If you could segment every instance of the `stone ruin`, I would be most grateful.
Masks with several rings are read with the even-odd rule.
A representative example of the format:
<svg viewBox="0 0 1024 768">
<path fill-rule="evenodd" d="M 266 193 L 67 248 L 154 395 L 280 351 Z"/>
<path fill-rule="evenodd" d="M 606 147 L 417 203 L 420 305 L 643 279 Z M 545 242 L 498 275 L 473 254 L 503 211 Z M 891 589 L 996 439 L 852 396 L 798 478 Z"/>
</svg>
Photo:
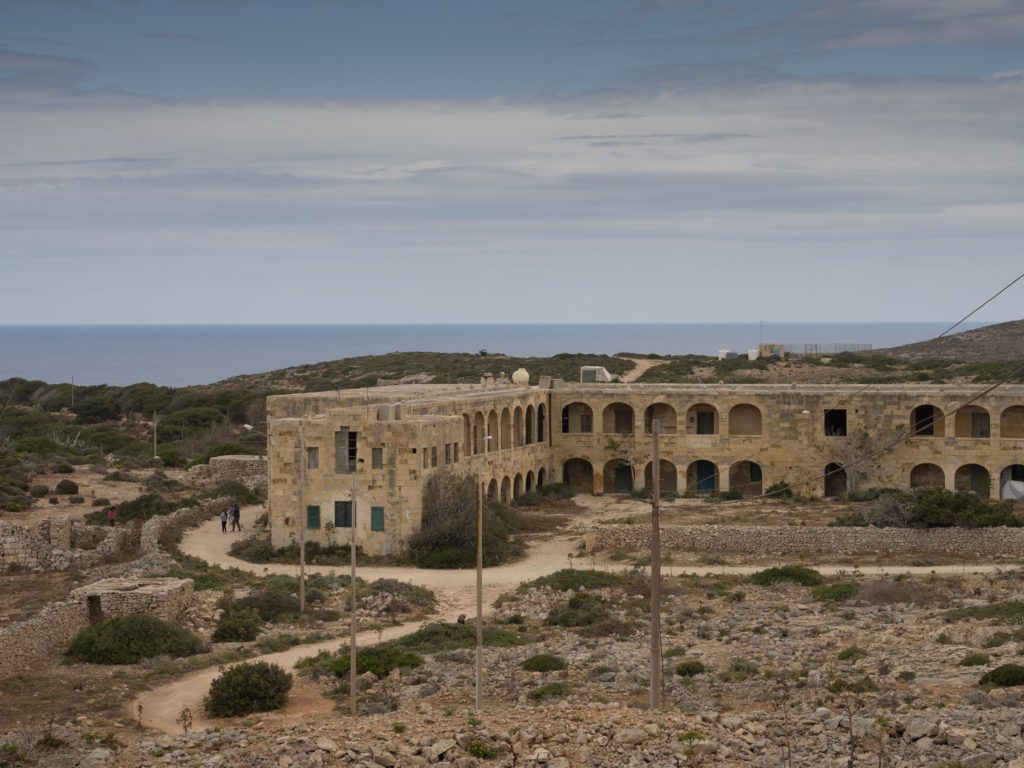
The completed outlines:
<svg viewBox="0 0 1024 768">
<path fill-rule="evenodd" d="M 17 568 L 39 571 L 66 570 L 72 566 L 89 567 L 132 546 L 136 533 L 131 527 L 115 527 L 92 525 L 63 516 L 47 519 L 32 528 L 0 519 L 0 573 Z"/>
<path fill-rule="evenodd" d="M 232 481 L 238 481 L 254 492 L 263 493 L 267 488 L 267 460 L 265 456 L 247 455 L 225 455 L 211 458 L 208 464 L 196 465 L 188 470 L 187 475 L 191 482 L 211 482 L 218 485 Z"/>
</svg>

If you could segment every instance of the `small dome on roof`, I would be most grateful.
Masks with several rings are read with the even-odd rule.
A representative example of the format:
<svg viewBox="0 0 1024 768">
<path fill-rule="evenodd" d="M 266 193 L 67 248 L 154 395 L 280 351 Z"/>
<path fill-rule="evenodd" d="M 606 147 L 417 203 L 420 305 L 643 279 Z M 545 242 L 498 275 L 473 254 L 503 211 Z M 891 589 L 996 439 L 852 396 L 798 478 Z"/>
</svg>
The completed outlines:
<svg viewBox="0 0 1024 768">
<path fill-rule="evenodd" d="M 529 386 L 529 372 L 524 368 L 518 368 L 512 375 L 512 381 L 515 385 L 522 386 Z"/>
</svg>

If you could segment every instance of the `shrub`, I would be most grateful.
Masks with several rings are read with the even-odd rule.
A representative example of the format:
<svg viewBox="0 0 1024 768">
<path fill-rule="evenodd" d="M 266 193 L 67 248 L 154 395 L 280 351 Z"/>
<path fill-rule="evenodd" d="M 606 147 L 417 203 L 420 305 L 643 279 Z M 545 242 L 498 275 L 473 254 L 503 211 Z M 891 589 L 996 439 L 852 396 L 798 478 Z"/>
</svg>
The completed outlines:
<svg viewBox="0 0 1024 768">
<path fill-rule="evenodd" d="M 181 657 L 193 655 L 203 650 L 202 642 L 194 635 L 186 630 L 152 616 L 144 615 L 135 615 L 99 622 L 79 632 L 73 640 L 67 655 L 77 661 L 105 664 L 133 664 L 141 659 L 164 655 Z"/>
<path fill-rule="evenodd" d="M 232 613 L 251 611 L 264 621 L 271 622 L 295 618 L 299 613 L 299 602 L 298 597 L 281 589 L 269 589 L 265 588 L 254 591 L 245 597 L 233 601 L 225 608 Z"/>
<path fill-rule="evenodd" d="M 567 683 L 561 682 L 552 682 L 538 687 L 530 691 L 527 695 L 530 700 L 537 702 L 550 698 L 563 696 L 569 693 L 571 688 Z"/>
<path fill-rule="evenodd" d="M 548 626 L 576 627 L 592 625 L 609 618 L 609 612 L 604 600 L 599 596 L 591 593 L 581 592 L 575 594 L 566 601 L 551 608 L 544 622 Z"/>
<path fill-rule="evenodd" d="M 125 522 L 136 520 L 147 520 L 155 516 L 169 514 L 182 507 L 188 506 L 193 502 L 187 501 L 180 501 L 166 500 L 157 493 L 148 493 L 118 505 L 118 521 Z M 87 521 L 96 524 L 106 524 L 106 513 L 100 510 L 89 513 L 86 517 Z"/>
<path fill-rule="evenodd" d="M 546 485 L 539 489 L 540 494 L 545 498 L 554 500 L 571 498 L 575 495 L 575 491 L 567 483 L 555 483 Z"/>
<path fill-rule="evenodd" d="M 982 676 L 979 681 L 979 685 L 989 685 L 997 687 L 1012 687 L 1024 685 L 1024 666 L 1016 664 L 1003 664 L 991 670 Z"/>
<path fill-rule="evenodd" d="M 239 664 L 227 670 L 214 680 L 204 701 L 204 707 L 209 716 L 228 717 L 283 708 L 287 700 L 287 695 L 292 685 L 292 676 L 278 666 L 263 661 Z"/>
<path fill-rule="evenodd" d="M 994 619 L 1005 623 L 1016 624 L 1024 623 L 1024 601 L 1016 600 L 1010 600 L 979 606 L 961 608 L 948 610 L 943 614 L 943 618 L 948 622 L 972 619 Z"/>
<path fill-rule="evenodd" d="M 94 500 L 91 505 L 95 507 L 105 507 L 110 506 L 110 500 L 105 497 L 101 497 Z"/>
<path fill-rule="evenodd" d="M 263 623 L 258 613 L 253 610 L 244 610 L 236 612 L 225 613 L 220 620 L 211 638 L 216 642 L 247 642 L 255 640 L 262 628 Z"/>
<path fill-rule="evenodd" d="M 739 658 L 733 658 L 728 669 L 719 676 L 724 680 L 730 682 L 742 682 L 756 675 L 759 671 L 756 663 L 747 659 Z"/>
<path fill-rule="evenodd" d="M 832 679 L 828 686 L 829 691 L 836 694 L 847 693 L 855 694 L 862 693 L 878 692 L 878 685 L 869 677 L 865 674 L 849 678 L 837 677 Z"/>
<path fill-rule="evenodd" d="M 495 757 L 499 754 L 499 750 L 489 743 L 479 740 L 472 740 L 466 747 L 466 751 L 472 756 L 479 759 L 491 759 Z"/>
<path fill-rule="evenodd" d="M 162 462 L 163 466 L 171 468 L 185 468 L 188 464 L 188 459 L 181 451 L 176 449 L 167 447 L 168 448 L 160 448 L 157 453 Z"/>
<path fill-rule="evenodd" d="M 42 498 L 48 496 L 50 492 L 50 490 L 48 486 L 44 484 L 34 484 L 29 488 L 30 495 L 36 498 Z"/>
<path fill-rule="evenodd" d="M 68 500 L 72 504 L 81 504 L 85 502 L 85 498 L 79 495 L 71 495 Z"/>
<path fill-rule="evenodd" d="M 525 671 L 536 672 L 546 672 L 564 670 L 567 665 L 565 660 L 560 656 L 549 654 L 537 654 L 524 660 L 521 666 Z"/>
<path fill-rule="evenodd" d="M 203 494 L 203 498 L 210 498 L 227 497 L 231 498 L 240 505 L 254 505 L 262 503 L 263 499 L 262 496 L 249 488 L 242 483 L 237 481 L 228 481 L 217 486 L 213 489 Z"/>
<path fill-rule="evenodd" d="M 229 548 L 229 555 L 251 563 L 260 564 L 274 562 L 277 552 L 270 539 L 259 536 L 241 538 L 233 542 Z"/>
<path fill-rule="evenodd" d="M 851 646 L 844 649 L 837 654 L 837 659 L 841 661 L 855 661 L 867 657 L 868 655 L 867 651 L 860 647 L 856 646 Z"/>
<path fill-rule="evenodd" d="M 1004 645 L 1012 640 L 1013 636 L 1006 632 L 998 631 L 987 638 L 983 645 L 984 648 L 995 648 Z"/>
<path fill-rule="evenodd" d="M 989 663 L 990 659 L 986 654 L 976 653 L 971 653 L 966 656 L 959 662 L 959 666 L 969 667 L 976 666 L 982 666 Z"/>
<path fill-rule="evenodd" d="M 358 650 L 356 657 L 357 673 L 362 674 L 370 671 L 379 678 L 384 678 L 395 668 L 416 668 L 423 664 L 423 659 L 419 654 L 403 649 L 392 643 L 387 643 Z M 346 653 L 337 657 L 332 663 L 330 669 L 337 676 L 342 677 L 350 673 L 350 656 Z"/>
<path fill-rule="evenodd" d="M 698 660 L 684 660 L 677 664 L 675 668 L 675 675 L 682 677 L 693 677 L 706 671 L 705 665 Z"/>
<path fill-rule="evenodd" d="M 794 494 L 790 485 L 784 481 L 780 481 L 768 487 L 765 492 L 765 496 L 788 499 L 792 498 Z"/>
<path fill-rule="evenodd" d="M 999 526 L 1020 527 L 1024 522 L 1013 513 L 1012 502 L 991 500 L 971 491 L 951 491 L 936 487 L 919 487 L 907 493 L 893 489 L 876 489 L 879 495 L 874 505 L 864 512 L 847 514 L 836 518 L 832 525 L 870 525 L 878 527 L 980 527 Z"/>
<path fill-rule="evenodd" d="M 851 583 L 840 582 L 835 584 L 819 586 L 813 590 L 813 595 L 819 602 L 832 603 L 844 602 L 854 597 L 858 593 L 859 589 L 858 585 Z"/>
<path fill-rule="evenodd" d="M 532 588 L 541 587 L 548 587 L 558 591 L 565 591 L 586 589 L 590 590 L 621 585 L 622 577 L 617 574 L 605 571 L 569 569 L 563 569 L 522 584 L 517 588 L 517 592 L 525 592 Z"/>
<path fill-rule="evenodd" d="M 789 582 L 805 586 L 816 586 L 822 584 L 822 578 L 819 572 L 807 567 L 795 565 L 784 565 L 763 570 L 753 574 L 748 578 L 752 583 L 762 586 L 767 586 L 785 582 Z"/>
<path fill-rule="evenodd" d="M 78 494 L 79 490 L 78 484 L 69 479 L 65 478 L 58 482 L 55 487 L 55 493 L 63 495 L 71 495 Z"/>
</svg>

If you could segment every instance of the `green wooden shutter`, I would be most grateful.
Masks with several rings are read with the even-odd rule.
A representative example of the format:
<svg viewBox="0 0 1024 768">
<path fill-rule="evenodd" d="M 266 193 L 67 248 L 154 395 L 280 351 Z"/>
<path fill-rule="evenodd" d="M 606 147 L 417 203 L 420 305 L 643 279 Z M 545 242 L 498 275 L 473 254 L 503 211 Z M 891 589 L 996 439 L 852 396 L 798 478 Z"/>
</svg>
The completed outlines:
<svg viewBox="0 0 1024 768">
<path fill-rule="evenodd" d="M 351 501 L 336 501 L 334 511 L 334 523 L 336 528 L 352 528 L 352 505 Z"/>
<path fill-rule="evenodd" d="M 384 521 L 384 507 L 375 506 L 371 508 L 371 531 L 378 532 L 383 532 L 385 528 Z"/>
<path fill-rule="evenodd" d="M 321 527 L 320 518 L 320 505 L 308 505 L 306 509 L 306 517 L 307 515 L 306 525 L 307 529 L 318 529 Z"/>
</svg>

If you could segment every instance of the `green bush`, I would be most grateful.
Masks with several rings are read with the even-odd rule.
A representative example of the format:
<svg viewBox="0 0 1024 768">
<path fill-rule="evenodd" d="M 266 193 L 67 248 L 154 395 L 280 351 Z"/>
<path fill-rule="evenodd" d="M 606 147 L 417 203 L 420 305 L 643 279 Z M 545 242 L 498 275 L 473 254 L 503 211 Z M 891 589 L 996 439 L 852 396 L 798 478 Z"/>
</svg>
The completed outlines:
<svg viewBox="0 0 1024 768">
<path fill-rule="evenodd" d="M 70 479 L 65 478 L 58 482 L 55 487 L 55 493 L 63 495 L 74 495 L 79 493 L 79 485 Z"/>
<path fill-rule="evenodd" d="M 50 492 L 50 490 L 48 486 L 44 484 L 34 484 L 29 488 L 30 495 L 36 498 L 42 498 L 48 496 Z"/>
<path fill-rule="evenodd" d="M 231 613 L 225 613 L 219 621 L 211 638 L 216 642 L 247 642 L 255 640 L 261 631 L 263 623 L 258 613 L 253 610 L 243 610 Z"/>
<path fill-rule="evenodd" d="M 538 489 L 540 494 L 545 498 L 555 500 L 572 498 L 576 493 L 571 486 L 565 483 L 553 483 Z"/>
<path fill-rule="evenodd" d="M 158 450 L 157 454 L 162 462 L 163 466 L 171 468 L 185 468 L 189 463 L 187 457 L 179 450 L 174 448 L 166 447 Z"/>
<path fill-rule="evenodd" d="M 92 501 L 91 505 L 95 507 L 106 507 L 110 506 L 110 500 L 105 497 L 100 497 Z"/>
<path fill-rule="evenodd" d="M 804 586 L 816 586 L 822 584 L 822 578 L 819 572 L 807 567 L 795 565 L 784 565 L 763 570 L 753 574 L 748 578 L 752 583 L 762 586 L 767 586 L 785 582 L 789 582 Z"/>
<path fill-rule="evenodd" d="M 835 603 L 844 602 L 856 596 L 859 590 L 859 586 L 853 583 L 841 582 L 833 584 L 820 586 L 815 588 L 812 593 L 815 599 L 821 602 L 830 603 Z"/>
<path fill-rule="evenodd" d="M 768 487 L 765 492 L 766 496 L 784 499 L 789 499 L 793 497 L 794 493 L 790 485 L 784 481 L 780 481 Z"/>
<path fill-rule="evenodd" d="M 876 502 L 869 510 L 839 515 L 830 525 L 845 526 L 908 527 L 928 528 L 941 527 L 965 527 L 969 528 L 997 526 L 1020 527 L 1024 524 L 1020 517 L 1014 514 L 1012 502 L 992 500 L 971 491 L 951 491 L 936 487 L 919 487 L 908 493 L 893 489 L 874 489 Z"/>
<path fill-rule="evenodd" d="M 275 562 L 278 550 L 273 545 L 269 538 L 264 538 L 260 536 L 254 536 L 238 539 L 229 546 L 229 555 L 254 564 L 261 564 Z"/>
<path fill-rule="evenodd" d="M 395 668 L 415 668 L 422 665 L 423 659 L 419 654 L 406 650 L 391 643 L 386 643 L 362 649 L 357 652 L 356 658 L 357 672 L 361 674 L 371 672 L 380 679 L 385 677 Z M 350 656 L 346 653 L 338 656 L 336 660 L 331 663 L 331 670 L 335 676 L 342 677 L 348 675 L 350 670 Z"/>
<path fill-rule="evenodd" d="M 868 655 L 867 651 L 860 647 L 856 646 L 851 646 L 844 649 L 837 654 L 837 659 L 841 661 L 856 661 L 867 657 Z"/>
<path fill-rule="evenodd" d="M 543 653 L 545 654 L 537 654 L 524 660 L 521 665 L 525 671 L 536 672 L 546 672 L 564 670 L 567 665 L 565 660 L 561 657 L 556 655 Z"/>
<path fill-rule="evenodd" d="M 141 659 L 165 655 L 180 657 L 193 655 L 203 650 L 203 643 L 192 633 L 155 617 L 146 615 L 134 615 L 126 617 L 102 621 L 78 632 L 68 651 L 68 656 L 77 661 L 104 664 L 133 664 Z"/>
<path fill-rule="evenodd" d="M 571 690 L 571 686 L 563 682 L 552 682 L 538 687 L 530 691 L 526 696 L 532 701 L 538 702 L 550 698 L 560 697 L 568 694 Z"/>
<path fill-rule="evenodd" d="M 281 589 L 257 589 L 245 597 L 233 601 L 225 608 L 232 613 L 251 611 L 259 616 L 263 621 L 272 622 L 293 619 L 299 615 L 299 601 L 298 597 Z"/>
<path fill-rule="evenodd" d="M 678 663 L 675 668 L 675 675 L 682 677 L 693 677 L 706 671 L 705 665 L 698 660 L 685 660 Z"/>
<path fill-rule="evenodd" d="M 852 693 L 854 694 L 876 692 L 878 691 L 878 686 L 870 677 L 865 674 L 848 678 L 840 677 L 836 677 L 831 680 L 828 686 L 829 691 L 836 694 L 847 693 Z"/>
<path fill-rule="evenodd" d="M 591 590 L 621 585 L 623 580 L 621 575 L 605 571 L 574 569 L 563 569 L 522 584 L 517 588 L 517 592 L 523 593 L 533 588 L 546 587 L 559 591 L 578 591 L 584 589 Z"/>
<path fill-rule="evenodd" d="M 580 592 L 575 594 L 566 601 L 552 607 L 544 621 L 546 625 L 552 626 L 575 627 L 594 625 L 609 618 L 609 612 L 604 599 L 597 595 L 585 592 Z"/>
<path fill-rule="evenodd" d="M 1003 664 L 991 670 L 982 676 L 979 681 L 980 686 L 990 685 L 996 687 L 1012 687 L 1024 685 L 1024 666 L 1016 664 Z"/>
<path fill-rule="evenodd" d="M 427 625 L 413 633 L 400 638 L 394 642 L 405 649 L 420 653 L 431 653 L 473 647 L 475 643 L 475 628 L 474 624 L 443 623 L 439 622 Z M 484 646 L 499 647 L 519 646 L 526 643 L 527 639 L 517 633 L 491 626 L 485 625 L 483 629 Z"/>
<path fill-rule="evenodd" d="M 971 653 L 966 656 L 959 662 L 959 666 L 969 667 L 974 666 L 983 666 L 989 663 L 990 659 L 986 654 L 976 653 Z"/>
<path fill-rule="evenodd" d="M 209 715 L 217 717 L 228 717 L 278 709 L 285 705 L 288 692 L 292 685 L 292 676 L 278 666 L 263 661 L 239 664 L 227 670 L 214 680 L 204 701 L 204 708 Z"/>
<path fill-rule="evenodd" d="M 943 618 L 948 622 L 975 619 L 991 619 L 1010 624 L 1024 624 L 1024 601 L 1018 600 L 1008 600 L 979 606 L 951 609 L 943 613 Z"/>
<path fill-rule="evenodd" d="M 192 500 L 177 501 L 164 499 L 159 493 L 148 493 L 118 505 L 117 513 L 119 522 L 127 522 L 135 520 L 147 520 L 155 516 L 170 514 L 180 508 L 191 505 Z M 86 517 L 87 521 L 94 524 L 103 524 L 107 521 L 105 511 L 99 510 L 89 513 Z"/>
<path fill-rule="evenodd" d="M 466 751 L 472 756 L 479 759 L 491 759 L 499 755 L 499 750 L 490 743 L 480 740 L 473 740 L 467 744 Z"/>
<path fill-rule="evenodd" d="M 213 489 L 203 494 L 203 498 L 212 498 L 227 497 L 231 499 L 241 506 L 261 504 L 263 500 L 261 495 L 252 490 L 242 483 L 237 481 L 228 481 L 217 486 Z"/>
</svg>

